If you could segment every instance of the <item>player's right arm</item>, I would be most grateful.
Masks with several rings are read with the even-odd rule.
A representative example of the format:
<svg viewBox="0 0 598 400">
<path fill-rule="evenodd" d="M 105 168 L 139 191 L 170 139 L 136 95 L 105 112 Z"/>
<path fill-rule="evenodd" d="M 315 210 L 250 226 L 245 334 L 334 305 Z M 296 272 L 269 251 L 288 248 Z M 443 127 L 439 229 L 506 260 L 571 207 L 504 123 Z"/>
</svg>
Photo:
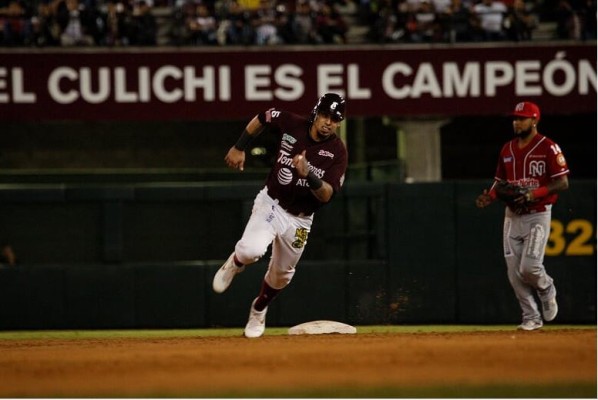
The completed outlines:
<svg viewBox="0 0 598 400">
<path fill-rule="evenodd" d="M 476 199 L 476 205 L 478 208 L 482 208 L 486 207 L 492 203 L 493 203 L 496 198 L 496 193 L 494 189 L 495 186 L 497 181 L 495 180 L 490 188 L 491 189 L 484 189 L 482 193 Z"/>
<path fill-rule="evenodd" d="M 235 144 L 229 150 L 225 157 L 225 162 L 229 167 L 243 171 L 245 159 L 245 150 L 253 139 L 260 134 L 264 127 L 260 121 L 257 115 L 249 121 L 241 135 Z"/>
<path fill-rule="evenodd" d="M 329 202 L 332 198 L 334 194 L 334 189 L 329 183 L 319 178 L 314 172 L 309 170 L 309 164 L 306 158 L 306 149 L 302 153 L 295 155 L 292 161 L 292 164 L 301 178 L 306 178 L 310 188 L 313 194 L 320 202 L 325 203 Z"/>
<path fill-rule="evenodd" d="M 503 157 L 502 154 L 504 153 L 508 143 L 503 146 L 500 152 L 496 170 L 495 175 L 494 181 L 489 189 L 484 189 L 482 193 L 476 199 L 475 203 L 478 208 L 484 208 L 488 206 L 493 203 L 496 199 L 496 195 L 495 186 L 498 181 L 505 179 L 506 175 L 504 169 L 504 165 L 502 162 Z"/>
</svg>

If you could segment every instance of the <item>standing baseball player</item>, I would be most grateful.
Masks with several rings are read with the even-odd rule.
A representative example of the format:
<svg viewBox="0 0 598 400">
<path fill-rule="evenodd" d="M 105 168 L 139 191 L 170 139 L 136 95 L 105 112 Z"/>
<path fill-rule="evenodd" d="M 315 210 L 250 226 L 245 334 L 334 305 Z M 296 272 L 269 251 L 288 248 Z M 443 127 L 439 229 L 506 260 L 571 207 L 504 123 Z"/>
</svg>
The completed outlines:
<svg viewBox="0 0 598 400">
<path fill-rule="evenodd" d="M 279 138 L 278 153 L 265 185 L 255 198 L 252 213 L 241 238 L 236 244 L 234 251 L 213 277 L 213 291 L 223 293 L 230 285 L 234 277 L 248 265 L 258 261 L 272 244 L 271 258 L 258 296 L 252 302 L 244 334 L 248 339 L 263 336 L 268 305 L 290 282 L 295 273 L 295 268 L 304 250 L 312 224 L 315 211 L 330 201 L 342 187 L 347 166 L 347 153 L 344 142 L 335 134 L 345 116 L 345 100 L 337 94 L 327 93 L 320 98 L 308 118 L 274 108 L 256 115 L 247 125 L 237 142 L 227 153 L 225 160 L 229 167 L 244 170 L 245 150 L 250 142 L 266 127 Z"/>
<path fill-rule="evenodd" d="M 513 114 L 513 126 L 515 138 L 504 145 L 500 153 L 494 182 L 490 190 L 485 190 L 476 199 L 476 206 L 483 209 L 498 198 L 507 202 L 504 219 L 503 236 L 504 257 L 507 265 L 508 277 L 522 311 L 522 322 L 518 328 L 527 331 L 539 329 L 543 326 L 543 321 L 551 321 L 556 317 L 558 310 L 555 285 L 552 278 L 547 274 L 543 261 L 550 229 L 551 209 L 558 196 L 558 192 L 568 189 L 568 178 L 569 170 L 564 156 L 559 146 L 549 138 L 540 134 L 537 129 L 540 118 L 540 109 L 536 104 L 529 102 L 521 102 L 516 105 Z M 516 188 L 517 194 L 509 199 L 502 189 L 504 181 Z M 542 315 L 535 298 L 535 293 L 541 302 Z"/>
</svg>

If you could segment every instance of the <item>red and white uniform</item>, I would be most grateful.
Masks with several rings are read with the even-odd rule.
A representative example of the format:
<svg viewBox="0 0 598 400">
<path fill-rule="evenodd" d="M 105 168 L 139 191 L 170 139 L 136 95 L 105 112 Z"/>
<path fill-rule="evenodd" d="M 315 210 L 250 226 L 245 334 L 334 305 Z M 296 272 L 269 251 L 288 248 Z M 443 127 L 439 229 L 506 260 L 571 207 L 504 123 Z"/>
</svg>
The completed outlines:
<svg viewBox="0 0 598 400">
<path fill-rule="evenodd" d="M 518 300 L 522 313 L 522 322 L 533 321 L 542 324 L 542 317 L 534 296 L 537 295 L 543 302 L 556 296 L 556 290 L 553 279 L 547 272 L 543 263 L 546 245 L 550 231 L 551 209 L 558 197 L 555 192 L 526 205 L 526 210 L 518 212 L 510 208 L 506 208 L 503 229 L 503 246 L 509 280 Z M 537 133 L 525 147 L 519 148 L 518 139 L 514 139 L 506 143 L 501 150 L 495 178 L 509 181 L 522 187 L 533 189 L 547 186 L 551 180 L 570 173 L 564 156 L 559 146 L 550 139 Z"/>
<path fill-rule="evenodd" d="M 518 139 L 514 139 L 506 143 L 501 150 L 496 172 L 496 179 L 505 180 L 525 188 L 535 189 L 542 186 L 546 186 L 551 180 L 570 173 L 564 156 L 559 146 L 549 138 L 537 133 L 528 145 L 520 149 L 518 145 Z M 546 205 L 551 205 L 555 203 L 558 197 L 558 193 L 552 193 L 534 202 L 528 206 L 529 213 L 541 212 L 546 210 Z"/>
</svg>

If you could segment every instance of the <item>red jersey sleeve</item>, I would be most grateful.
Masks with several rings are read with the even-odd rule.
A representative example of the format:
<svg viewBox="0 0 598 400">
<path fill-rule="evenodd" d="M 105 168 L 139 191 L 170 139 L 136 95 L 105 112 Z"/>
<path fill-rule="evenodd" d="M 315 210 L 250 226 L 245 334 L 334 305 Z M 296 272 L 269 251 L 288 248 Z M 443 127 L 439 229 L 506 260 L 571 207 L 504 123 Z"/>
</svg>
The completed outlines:
<svg viewBox="0 0 598 400">
<path fill-rule="evenodd" d="M 564 155 L 559 145 L 547 138 L 546 141 L 546 154 L 548 155 L 547 170 L 547 175 L 549 179 L 554 179 L 560 176 L 569 174 L 569 169 Z"/>
</svg>

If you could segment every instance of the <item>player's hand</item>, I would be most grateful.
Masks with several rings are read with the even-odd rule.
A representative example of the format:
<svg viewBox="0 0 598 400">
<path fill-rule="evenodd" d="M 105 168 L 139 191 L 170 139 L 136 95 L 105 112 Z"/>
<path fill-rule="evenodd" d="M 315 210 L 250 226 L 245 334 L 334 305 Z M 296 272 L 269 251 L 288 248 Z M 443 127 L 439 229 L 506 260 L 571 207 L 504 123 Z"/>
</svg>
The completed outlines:
<svg viewBox="0 0 598 400">
<path fill-rule="evenodd" d="M 533 191 L 528 189 L 528 190 L 514 200 L 515 203 L 519 205 L 523 205 L 527 203 L 532 202 L 534 199 Z"/>
<path fill-rule="evenodd" d="M 479 195 L 476 199 L 476 205 L 478 208 L 482 208 L 486 207 L 492 203 L 492 199 L 487 189 L 484 189 L 483 193 Z"/>
<path fill-rule="evenodd" d="M 244 168 L 245 156 L 246 156 L 244 151 L 236 149 L 233 145 L 229 150 L 224 159 L 226 163 L 230 168 L 238 169 L 242 172 Z"/>
<path fill-rule="evenodd" d="M 303 151 L 303 152 L 294 156 L 292 161 L 292 165 L 296 168 L 298 175 L 302 178 L 308 177 L 307 176 L 309 172 L 309 165 L 305 156 L 306 154 L 306 150 Z"/>
</svg>

